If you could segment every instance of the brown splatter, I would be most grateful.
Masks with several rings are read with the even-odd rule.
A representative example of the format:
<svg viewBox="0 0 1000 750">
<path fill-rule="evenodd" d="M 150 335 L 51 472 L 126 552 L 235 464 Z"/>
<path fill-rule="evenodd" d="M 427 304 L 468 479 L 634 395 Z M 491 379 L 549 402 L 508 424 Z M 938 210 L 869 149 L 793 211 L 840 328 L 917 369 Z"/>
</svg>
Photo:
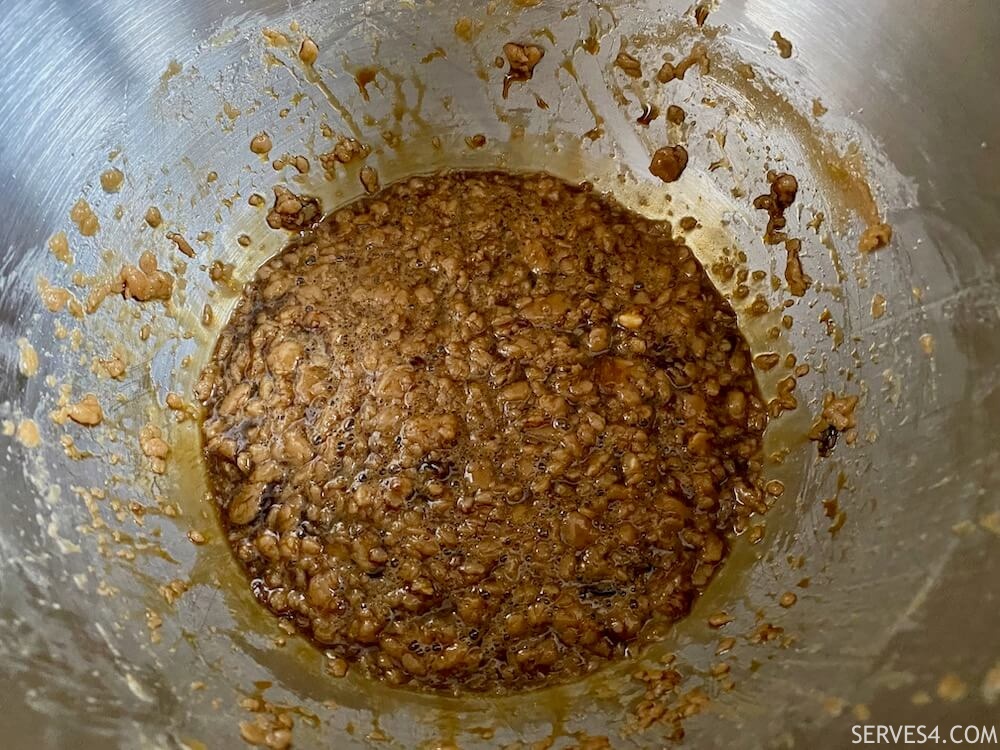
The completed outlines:
<svg viewBox="0 0 1000 750">
<path fill-rule="evenodd" d="M 659 148 L 653 155 L 649 169 L 652 174 L 666 183 L 670 183 L 679 179 L 685 170 L 688 163 L 688 151 L 682 146 L 678 145 Z"/>
<path fill-rule="evenodd" d="M 376 170 L 370 166 L 366 166 L 361 169 L 359 177 L 362 185 L 366 192 L 370 195 L 376 193 L 380 188 L 380 182 L 378 174 Z"/>
<path fill-rule="evenodd" d="M 956 702 L 961 700 L 967 695 L 968 689 L 967 684 L 957 675 L 952 673 L 944 675 L 939 682 L 936 690 L 938 697 L 947 702 Z"/>
<path fill-rule="evenodd" d="M 54 257 L 64 263 L 69 264 L 73 263 L 73 258 L 65 232 L 60 231 L 56 233 L 49 239 L 48 244 L 50 251 Z"/>
<path fill-rule="evenodd" d="M 884 316 L 887 306 L 887 299 L 880 293 L 876 293 L 873 297 L 871 305 L 871 315 L 873 319 L 879 319 Z"/>
<path fill-rule="evenodd" d="M 447 58 L 447 52 L 441 47 L 436 47 L 431 52 L 423 56 L 420 60 L 421 64 L 427 64 L 438 58 L 444 59 Z"/>
<path fill-rule="evenodd" d="M 368 91 L 368 85 L 374 82 L 379 71 L 377 67 L 370 66 L 361 68 L 355 72 L 354 79 L 356 84 L 362 96 L 365 101 L 370 101 L 370 95 Z"/>
<path fill-rule="evenodd" d="M 789 40 L 782 36 L 779 31 L 775 31 L 771 37 L 777 47 L 781 57 L 787 59 L 791 57 L 793 52 L 793 45 Z"/>
<path fill-rule="evenodd" d="M 179 233 L 175 232 L 171 232 L 166 235 L 167 239 L 174 243 L 178 250 L 186 256 L 190 258 L 194 258 L 196 254 L 189 242 Z"/>
<path fill-rule="evenodd" d="M 124 174 L 118 168 L 110 168 L 101 174 L 99 179 L 103 190 L 107 193 L 118 193 L 124 181 Z"/>
<path fill-rule="evenodd" d="M 808 434 L 809 439 L 819 443 L 819 451 L 821 456 L 828 456 L 836 445 L 840 434 L 847 433 L 846 439 L 850 444 L 852 434 L 856 434 L 857 423 L 855 411 L 859 401 L 859 396 L 838 396 L 831 392 L 824 397 L 823 408 L 820 416 L 813 424 Z"/>
<path fill-rule="evenodd" d="M 348 164 L 356 160 L 366 158 L 371 151 L 371 147 L 353 138 L 341 136 L 334 147 L 330 152 L 320 155 L 320 161 L 327 179 L 333 180 L 336 175 L 336 166 Z"/>
<path fill-rule="evenodd" d="M 288 231 L 299 231 L 311 225 L 322 217 L 320 201 L 316 197 L 296 195 L 286 188 L 281 186 L 274 186 L 275 201 L 271 210 L 268 214 L 266 220 L 269 226 L 274 229 L 284 229 Z"/>
<path fill-rule="evenodd" d="M 637 58 L 627 52 L 624 48 L 624 41 L 622 47 L 618 53 L 614 61 L 615 66 L 619 68 L 623 73 L 629 77 L 637 79 L 642 77 L 641 63 Z"/>
<path fill-rule="evenodd" d="M 96 235 L 100 228 L 99 221 L 96 215 L 91 208 L 87 201 L 81 198 L 72 208 L 69 216 L 76 226 L 81 235 L 89 237 Z"/>
<path fill-rule="evenodd" d="M 710 627 L 718 629 L 732 622 L 733 618 L 725 611 L 720 611 L 709 616 L 707 623 Z"/>
<path fill-rule="evenodd" d="M 773 352 L 768 352 L 757 355 L 754 359 L 754 363 L 758 369 L 766 372 L 769 371 L 775 367 L 780 363 L 780 355 Z"/>
<path fill-rule="evenodd" d="M 872 252 L 884 248 L 890 244 L 893 236 L 893 231 L 892 226 L 886 223 L 881 222 L 870 225 L 862 234 L 859 243 L 859 249 L 863 252 Z"/>
<path fill-rule="evenodd" d="M 699 42 L 693 45 L 691 52 L 679 62 L 675 63 L 669 61 L 665 62 L 658 72 L 656 77 L 660 83 L 664 84 L 676 79 L 683 79 L 690 68 L 698 64 L 703 72 L 707 72 L 710 68 L 710 61 L 707 48 L 704 44 Z"/>
<path fill-rule="evenodd" d="M 767 211 L 769 215 L 769 221 L 764 236 L 765 243 L 769 245 L 779 244 L 787 239 L 787 235 L 783 231 L 787 224 L 785 212 L 795 201 L 799 186 L 797 180 L 793 175 L 786 173 L 776 173 L 772 171 L 768 175 L 770 186 L 770 194 L 760 195 L 753 201 L 754 209 Z"/>
<path fill-rule="evenodd" d="M 797 239 L 790 239 L 785 242 L 787 256 L 784 276 L 792 295 L 802 297 L 811 286 L 813 282 L 812 278 L 804 272 L 800 256 L 801 246 L 801 241 Z"/>
<path fill-rule="evenodd" d="M 305 37 L 300 46 L 298 54 L 300 60 L 307 66 L 312 66 L 318 58 L 319 49 L 315 42 L 310 37 Z"/>
<path fill-rule="evenodd" d="M 78 424 L 83 426 L 92 427 L 99 425 L 103 420 L 104 416 L 102 408 L 95 394 L 86 394 L 78 403 L 68 405 L 65 409 L 65 414 L 69 419 Z"/>
<path fill-rule="evenodd" d="M 162 439 L 162 431 L 157 425 L 147 424 L 140 429 L 139 442 L 142 452 L 150 461 L 151 470 L 158 474 L 164 474 L 166 467 L 166 460 L 170 451 L 168 443 Z"/>
<path fill-rule="evenodd" d="M 119 273 L 120 290 L 124 298 L 144 302 L 155 300 L 165 301 L 169 299 L 173 290 L 174 279 L 170 274 L 159 269 L 156 258 L 151 252 L 145 250 L 140 257 L 138 266 L 128 264 L 124 265 Z"/>
<path fill-rule="evenodd" d="M 509 65 L 509 69 L 504 79 L 502 96 L 507 99 L 512 82 L 525 82 L 532 79 L 535 68 L 544 57 L 544 49 L 534 44 L 521 44 L 509 42 L 503 46 L 503 51 Z"/>
<path fill-rule="evenodd" d="M 262 131 L 253 137 L 250 143 L 250 149 L 253 153 L 264 156 L 268 154 L 273 146 L 271 138 L 267 133 Z"/>
<path fill-rule="evenodd" d="M 648 104 L 644 106 L 643 111 L 637 119 L 636 122 L 644 127 L 648 127 L 652 121 L 654 121 L 659 115 L 659 108 L 652 104 Z"/>
<path fill-rule="evenodd" d="M 483 27 L 483 22 L 474 20 L 468 17 L 460 17 L 456 22 L 454 28 L 454 34 L 460 39 L 465 42 L 470 43 L 477 38 Z"/>
</svg>

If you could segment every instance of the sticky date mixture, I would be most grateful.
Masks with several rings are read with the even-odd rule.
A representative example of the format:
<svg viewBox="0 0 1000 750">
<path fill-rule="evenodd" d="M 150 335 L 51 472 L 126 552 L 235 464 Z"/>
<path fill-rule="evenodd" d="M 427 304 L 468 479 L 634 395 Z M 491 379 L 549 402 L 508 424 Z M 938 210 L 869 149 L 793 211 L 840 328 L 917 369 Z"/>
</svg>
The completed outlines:
<svg viewBox="0 0 1000 750">
<path fill-rule="evenodd" d="M 684 616 L 725 558 L 731 534 L 764 508 L 758 459 L 766 419 L 747 348 L 732 311 L 718 295 L 689 248 L 672 238 L 669 225 L 636 217 L 603 197 L 544 175 L 460 172 L 407 180 L 337 211 L 261 268 L 222 334 L 197 389 L 206 407 L 204 441 L 214 492 L 231 543 L 258 599 L 336 656 L 379 679 L 436 689 L 504 692 L 561 681 L 590 672 Z"/>
</svg>

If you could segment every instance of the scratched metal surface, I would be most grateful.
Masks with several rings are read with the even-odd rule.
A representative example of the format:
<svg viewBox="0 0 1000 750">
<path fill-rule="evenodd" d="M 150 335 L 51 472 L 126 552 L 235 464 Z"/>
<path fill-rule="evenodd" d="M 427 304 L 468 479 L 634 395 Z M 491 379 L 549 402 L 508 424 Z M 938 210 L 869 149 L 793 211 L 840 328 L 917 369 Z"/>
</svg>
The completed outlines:
<svg viewBox="0 0 1000 750">
<path fill-rule="evenodd" d="M 88 241 L 69 231 L 78 271 L 102 273 L 102 251 L 133 260 L 143 248 L 171 257 L 164 231 L 215 232 L 193 265 L 224 258 L 243 280 L 281 243 L 245 200 L 254 190 L 266 194 L 279 176 L 246 149 L 252 135 L 265 126 L 275 137 L 275 152 L 314 151 L 319 121 L 381 145 L 373 156 L 384 180 L 444 166 L 546 167 L 570 179 L 588 179 L 646 213 L 665 215 L 664 192 L 646 172 L 649 155 L 667 136 L 661 120 L 647 131 L 634 125 L 642 92 L 629 91 L 610 66 L 622 36 L 652 35 L 639 56 L 656 65 L 665 50 L 683 56 L 697 38 L 686 2 L 579 4 L 569 17 L 547 3 L 526 10 L 501 2 L 473 44 L 457 41 L 451 27 L 471 3 L 248 2 L 28 0 L 4 9 L 0 24 L 0 389 L 1 417 L 36 417 L 46 442 L 34 451 L 0 436 L 0 706 L 0 727 L 6 747 L 179 747 L 195 739 L 213 748 L 237 746 L 240 698 L 260 679 L 273 683 L 267 699 L 304 708 L 296 719 L 295 746 L 375 747 L 378 728 L 395 748 L 454 741 L 461 747 L 486 747 L 579 731 L 611 735 L 613 747 L 660 747 L 660 729 L 620 736 L 637 691 L 626 664 L 576 685 L 519 698 L 446 701 L 323 676 L 321 655 L 300 644 L 273 649 L 278 630 L 256 607 L 220 541 L 195 549 L 184 536 L 190 528 L 212 529 L 211 513 L 198 514 L 197 461 L 178 456 L 165 478 L 150 477 L 131 443 L 167 391 L 188 391 L 208 332 L 185 339 L 174 334 L 210 300 L 221 320 L 233 298 L 217 295 L 204 273 L 189 272 L 175 321 L 146 310 L 138 321 L 112 301 L 82 323 L 58 317 L 92 343 L 119 340 L 133 360 L 124 382 L 102 381 L 39 304 L 37 276 L 65 285 L 70 273 L 49 255 L 44 242 L 57 229 L 69 229 L 68 208 L 84 194 L 101 217 L 102 233 Z M 668 649 L 701 671 L 713 663 L 717 634 L 705 631 L 703 615 L 725 607 L 746 633 L 758 607 L 796 638 L 787 649 L 737 647 L 734 689 L 686 724 L 691 746 L 840 747 L 849 735 L 853 704 L 866 704 L 875 720 L 956 723 L 996 717 L 980 686 L 998 657 L 998 538 L 978 521 L 1000 508 L 1000 288 L 997 277 L 1000 224 L 1000 99 L 993 94 L 1000 69 L 1000 16 L 989 1 L 722 0 L 711 15 L 713 72 L 674 83 L 670 91 L 689 111 L 692 166 L 673 194 L 676 216 L 687 210 L 724 229 L 691 240 L 707 264 L 727 242 L 747 250 L 751 267 L 781 271 L 759 238 L 763 222 L 748 204 L 771 165 L 795 171 L 804 187 L 799 204 L 845 219 L 832 236 L 836 255 L 805 230 L 809 209 L 793 218 L 791 227 L 806 237 L 804 263 L 818 284 L 793 310 L 792 349 L 815 368 L 798 393 L 809 411 L 825 391 L 864 393 L 859 445 L 818 463 L 810 446 L 800 444 L 777 471 L 791 488 L 774 511 L 762 546 L 742 546 L 690 620 L 641 659 L 651 665 Z M 896 238 L 891 249 L 863 259 L 854 248 L 860 224 L 831 186 L 799 118 L 817 95 L 830 110 L 823 122 L 837 148 L 859 142 Z M 97 436 L 50 423 L 55 397 L 46 375 L 99 394 L 115 430 Z M 503 100 L 493 59 L 505 40 L 538 38 L 549 50 L 532 83 Z M 293 19 L 320 44 L 319 87 L 295 63 L 294 50 L 265 47 L 261 27 L 287 28 Z M 181 518 L 150 514 L 142 526 L 117 518 L 110 502 L 180 497 Z M 911 698 L 950 672 L 962 677 L 970 695 L 959 703 L 915 706 Z M 325 182 L 316 170 L 300 183 L 332 206 L 361 192 L 355 178 Z M 364 103 L 347 68 L 372 61 L 393 72 Z M 839 473 L 848 484 L 839 498 L 849 520 L 834 539 L 819 500 L 834 496 Z M 120 195 L 104 196 L 96 180 L 114 149 L 127 180 Z M 39 377 L 18 374 L 16 337 L 28 336 L 43 358 Z M 813 581 L 792 610 L 777 611 L 773 597 L 807 575 Z M 195 575 L 197 584 L 170 608 L 156 587 Z M 828 307 L 846 335 L 835 351 L 818 317 Z M 75 487 L 104 487 L 108 497 L 96 502 L 100 526 Z M 731 72 L 739 59 L 758 66 L 754 85 L 737 85 Z M 782 61 L 769 40 L 776 28 L 795 43 L 794 57 Z M 93 457 L 70 461 L 58 441 L 65 432 Z M 595 21 L 602 49 L 592 58 L 578 46 Z M 150 644 L 146 610 L 162 611 L 161 643 Z M 155 203 L 168 219 L 161 230 L 146 228 L 141 215 Z M 875 291 L 888 298 L 887 314 L 876 322 L 868 312 Z M 464 136 L 482 132 L 490 145 L 479 153 L 462 148 Z M 379 139 L 386 126 L 406 136 L 395 151 Z M 156 316 L 150 342 L 136 339 L 135 326 Z M 600 117 L 607 135 L 593 143 L 582 136 Z M 244 231 L 255 237 L 252 251 L 241 251 L 234 239 Z M 927 358 L 918 342 L 931 333 L 936 354 Z M 729 131 L 722 152 L 707 131 Z M 430 132 L 444 135 L 443 151 L 430 149 Z M 550 109 L 538 110 L 528 91 L 542 95 Z M 525 138 L 510 141 L 511 125 L 524 126 Z M 448 56 L 420 63 L 438 45 Z M 805 566 L 793 570 L 786 559 L 802 554 Z M 161 80 L 173 60 L 181 72 Z M 224 102 L 242 110 L 230 120 Z"/>
</svg>

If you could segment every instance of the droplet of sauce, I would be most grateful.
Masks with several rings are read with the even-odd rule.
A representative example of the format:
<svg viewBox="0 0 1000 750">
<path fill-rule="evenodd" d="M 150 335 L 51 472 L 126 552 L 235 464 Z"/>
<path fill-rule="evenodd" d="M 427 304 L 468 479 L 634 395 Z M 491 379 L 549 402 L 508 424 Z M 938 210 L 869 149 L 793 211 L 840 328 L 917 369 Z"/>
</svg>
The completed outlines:
<svg viewBox="0 0 1000 750">
<path fill-rule="evenodd" d="M 375 81 L 378 69 L 374 67 L 365 67 L 358 70 L 355 74 L 354 78 L 360 92 L 365 101 L 370 101 L 370 96 L 366 86 Z"/>
<path fill-rule="evenodd" d="M 124 180 L 124 176 L 122 172 L 116 168 L 112 168 L 107 170 L 100 175 L 100 182 L 103 190 L 108 193 L 117 193 L 120 189 Z"/>
<path fill-rule="evenodd" d="M 659 109 L 654 105 L 648 104 L 645 105 L 642 113 L 637 119 L 638 124 L 648 127 L 651 122 L 659 116 Z"/>
<path fill-rule="evenodd" d="M 315 42 L 310 38 L 306 36 L 301 45 L 299 51 L 299 58 L 306 66 L 312 66 L 318 58 L 319 49 Z"/>
<path fill-rule="evenodd" d="M 267 133 L 262 131 L 255 136 L 251 141 L 250 146 L 250 150 L 254 153 L 260 155 L 265 155 L 269 153 L 272 147 L 272 142 L 270 137 Z"/>
</svg>

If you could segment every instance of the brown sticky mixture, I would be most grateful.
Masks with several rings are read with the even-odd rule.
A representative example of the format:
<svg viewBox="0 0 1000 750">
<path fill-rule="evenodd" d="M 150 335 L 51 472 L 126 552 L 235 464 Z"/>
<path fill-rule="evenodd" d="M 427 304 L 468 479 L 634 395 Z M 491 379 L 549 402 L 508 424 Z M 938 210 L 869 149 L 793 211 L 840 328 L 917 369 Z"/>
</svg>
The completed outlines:
<svg viewBox="0 0 1000 750">
<path fill-rule="evenodd" d="M 623 42 L 622 47 L 615 58 L 614 63 L 623 73 L 629 77 L 637 79 L 642 77 L 641 63 L 637 58 L 625 51 Z"/>
<path fill-rule="evenodd" d="M 776 173 L 772 171 L 768 175 L 768 180 L 770 184 L 770 193 L 759 196 L 754 200 L 753 205 L 755 209 L 768 211 L 769 220 L 764 237 L 765 243 L 769 245 L 779 244 L 788 238 L 784 231 L 787 224 L 785 212 L 795 201 L 799 186 L 796 178 L 792 175 L 785 173 Z"/>
<path fill-rule="evenodd" d="M 812 278 L 804 272 L 801 261 L 800 254 L 802 242 L 797 239 L 787 239 L 785 245 L 787 256 L 784 274 L 785 279 L 793 296 L 802 297 L 811 286 L 813 282 Z"/>
<path fill-rule="evenodd" d="M 64 263 L 69 264 L 73 263 L 73 256 L 69 246 L 68 239 L 65 233 L 61 231 L 54 234 L 48 241 L 48 247 L 55 258 Z"/>
<path fill-rule="evenodd" d="M 370 195 L 376 193 L 380 188 L 380 183 L 378 174 L 376 170 L 370 166 L 365 166 L 360 170 L 359 177 L 361 183 L 365 191 Z"/>
<path fill-rule="evenodd" d="M 112 168 L 107 170 L 100 175 L 100 183 L 105 193 L 118 193 L 124 181 L 124 175 L 118 168 Z"/>
<path fill-rule="evenodd" d="M 675 63 L 668 61 L 663 64 L 656 75 L 658 82 L 664 84 L 676 79 L 683 80 L 688 70 L 696 64 L 700 66 L 702 72 L 707 72 L 710 67 L 710 59 L 707 53 L 707 47 L 700 42 L 693 45 L 691 52 L 679 62 Z"/>
<path fill-rule="evenodd" d="M 52 286 L 46 279 L 39 277 L 37 284 L 40 299 L 47 310 L 53 313 L 61 312 L 68 305 L 79 304 L 68 290 L 64 288 Z M 80 311 L 82 315 L 82 307 Z"/>
<path fill-rule="evenodd" d="M 649 170 L 654 175 L 666 183 L 674 182 L 679 179 L 685 170 L 688 162 L 688 152 L 682 145 L 659 148 L 653 155 Z"/>
<path fill-rule="evenodd" d="M 17 441 L 27 448 L 38 448 L 42 443 L 41 435 L 36 422 L 31 419 L 23 419 L 18 422 L 14 436 Z"/>
<path fill-rule="evenodd" d="M 268 28 L 264 28 L 261 33 L 264 38 L 267 45 L 273 47 L 283 47 L 289 45 L 289 39 L 284 33 L 275 29 Z"/>
<path fill-rule="evenodd" d="M 824 397 L 823 408 L 820 416 L 813 424 L 808 434 L 809 439 L 818 443 L 818 449 L 821 456 L 826 457 L 830 455 L 835 447 L 841 434 L 847 433 L 846 438 L 848 444 L 853 443 L 856 436 L 857 426 L 855 410 L 859 401 L 859 396 L 847 396 L 839 397 L 831 392 Z"/>
<path fill-rule="evenodd" d="M 676 125 L 680 125 L 684 123 L 686 119 L 686 113 L 684 109 L 677 105 L 669 105 L 667 109 L 667 114 L 666 116 L 669 123 Z"/>
<path fill-rule="evenodd" d="M 208 273 L 212 282 L 221 286 L 227 286 L 232 287 L 234 283 L 233 276 L 235 269 L 235 265 L 218 260 L 215 260 L 209 266 Z"/>
<path fill-rule="evenodd" d="M 651 626 L 681 619 L 727 556 L 731 533 L 766 508 L 758 458 L 766 415 L 735 315 L 712 285 L 690 249 L 671 235 L 669 224 L 636 217 L 600 195 L 546 175 L 459 172 L 405 180 L 337 211 L 261 268 L 223 331 L 195 392 L 207 409 L 202 431 L 213 490 L 230 541 L 259 601 L 324 647 L 332 658 L 389 682 L 442 690 L 511 691 L 585 675 L 637 645 Z"/>
<path fill-rule="evenodd" d="M 25 377 L 33 377 L 38 373 L 40 364 L 38 353 L 28 339 L 22 337 L 15 340 L 19 351 L 18 362 L 18 371 Z"/>
<path fill-rule="evenodd" d="M 778 381 L 776 385 L 776 396 L 767 403 L 769 417 L 777 417 L 787 411 L 792 411 L 798 408 L 798 401 L 794 394 L 797 387 L 797 379 L 791 375 Z"/>
<path fill-rule="evenodd" d="M 170 232 L 166 234 L 166 238 L 172 242 L 182 254 L 190 258 L 194 258 L 196 254 L 193 248 L 187 240 L 179 232 Z"/>
<path fill-rule="evenodd" d="M 99 425 L 103 420 L 103 411 L 97 397 L 93 394 L 86 394 L 80 401 L 74 404 L 70 404 L 65 407 L 65 414 L 69 419 L 78 424 L 84 426 L 91 427 Z"/>
<path fill-rule="evenodd" d="M 870 226 L 862 233 L 859 244 L 859 249 L 863 252 L 872 252 L 888 246 L 892 239 L 893 235 L 893 230 L 890 224 L 884 223 L 878 223 Z"/>
<path fill-rule="evenodd" d="M 509 65 L 509 69 L 504 78 L 502 96 L 507 99 L 512 82 L 525 82 L 532 79 L 535 68 L 545 55 L 544 49 L 534 44 L 521 44 L 509 42 L 503 46 L 504 55 Z"/>
<path fill-rule="evenodd" d="M 644 685 L 645 691 L 635 709 L 635 716 L 640 729 L 646 729 L 655 724 L 663 724 L 667 729 L 667 738 L 673 742 L 681 742 L 685 736 L 684 721 L 706 710 L 711 700 L 708 694 L 700 687 L 696 687 L 682 693 L 680 689 L 684 681 L 683 675 L 673 666 L 675 659 L 672 655 L 667 658 L 665 669 L 644 669 L 632 676 Z"/>
<path fill-rule="evenodd" d="M 939 698 L 947 702 L 956 702 L 962 700 L 968 694 L 968 688 L 965 682 L 956 674 L 950 673 L 942 677 L 938 684 L 936 692 Z"/>
<path fill-rule="evenodd" d="M 141 428 L 139 438 L 140 447 L 144 455 L 150 459 L 150 466 L 153 473 L 164 474 L 166 466 L 166 459 L 169 454 L 169 446 L 162 438 L 162 433 L 160 428 L 150 423 Z"/>
<path fill-rule="evenodd" d="M 98 358 L 95 363 L 95 370 L 99 373 L 109 378 L 119 380 L 123 378 L 126 372 L 126 364 L 121 355 L 113 352 L 109 358 Z"/>
<path fill-rule="evenodd" d="M 871 308 L 871 315 L 873 319 L 879 319 L 883 317 L 887 308 L 887 301 L 884 295 L 877 293 L 872 297 Z"/>
<path fill-rule="evenodd" d="M 635 122 L 647 128 L 659 115 L 659 109 L 656 105 L 648 104 L 644 106 L 644 107 L 642 112 Z"/>
<path fill-rule="evenodd" d="M 307 158 L 302 155 L 294 155 L 285 153 L 278 159 L 272 160 L 272 168 L 276 171 L 280 171 L 287 166 L 294 167 L 299 174 L 307 174 L 310 170 L 310 164 Z"/>
<path fill-rule="evenodd" d="M 310 37 L 305 37 L 300 46 L 298 54 L 300 60 L 307 66 L 312 66 L 318 58 L 319 53 L 319 49 L 315 42 Z"/>
<path fill-rule="evenodd" d="M 453 30 L 455 35 L 464 42 L 470 43 L 476 39 L 482 30 L 484 25 L 482 21 L 462 16 L 456 22 Z"/>
<path fill-rule="evenodd" d="M 140 257 L 138 266 L 127 264 L 123 266 L 119 274 L 120 290 L 125 299 L 131 299 L 141 302 L 156 300 L 168 300 L 172 294 L 174 280 L 172 275 L 158 268 L 156 257 L 150 251 L 144 251 Z"/>
<path fill-rule="evenodd" d="M 148 226 L 155 228 L 159 227 L 162 223 L 162 215 L 159 209 L 154 206 L 152 206 L 147 209 L 144 218 Z"/>
<path fill-rule="evenodd" d="M 748 641 L 753 644 L 761 644 L 773 642 L 781 638 L 784 633 L 784 628 L 780 626 L 776 626 L 768 622 L 762 622 L 755 627 L 748 637 Z"/>
<path fill-rule="evenodd" d="M 370 147 L 353 138 L 341 136 L 334 147 L 330 152 L 320 155 L 320 161 L 327 179 L 335 179 L 337 164 L 346 165 L 356 160 L 366 158 L 371 151 Z"/>
<path fill-rule="evenodd" d="M 250 146 L 250 150 L 254 153 L 265 157 L 273 147 L 271 137 L 265 132 L 260 132 L 251 139 Z"/>
<path fill-rule="evenodd" d="M 284 229 L 288 231 L 300 231 L 312 225 L 319 220 L 322 214 L 321 204 L 317 198 L 309 196 L 296 195 L 286 188 L 279 185 L 274 187 L 275 200 L 272 208 L 266 218 L 267 224 L 273 229 Z"/>
<path fill-rule="evenodd" d="M 790 40 L 783 37 L 779 31 L 775 31 L 771 38 L 775 43 L 781 57 L 787 59 L 791 57 L 793 52 L 793 46 Z"/>
<path fill-rule="evenodd" d="M 70 218 L 76 226 L 81 235 L 89 237 L 96 235 L 100 228 L 99 221 L 96 215 L 91 208 L 87 201 L 81 198 L 72 208 L 70 214 Z"/>
<path fill-rule="evenodd" d="M 379 68 L 370 66 L 361 68 L 354 75 L 355 82 L 363 99 L 370 102 L 370 94 L 367 88 L 368 85 L 376 81 Z"/>
<path fill-rule="evenodd" d="M 253 746 L 266 748 L 270 750 L 286 750 L 292 746 L 294 720 L 290 711 L 270 703 L 261 697 L 248 697 L 240 700 L 240 706 L 252 714 L 252 718 L 239 723 L 240 736 L 245 742 Z"/>
</svg>

